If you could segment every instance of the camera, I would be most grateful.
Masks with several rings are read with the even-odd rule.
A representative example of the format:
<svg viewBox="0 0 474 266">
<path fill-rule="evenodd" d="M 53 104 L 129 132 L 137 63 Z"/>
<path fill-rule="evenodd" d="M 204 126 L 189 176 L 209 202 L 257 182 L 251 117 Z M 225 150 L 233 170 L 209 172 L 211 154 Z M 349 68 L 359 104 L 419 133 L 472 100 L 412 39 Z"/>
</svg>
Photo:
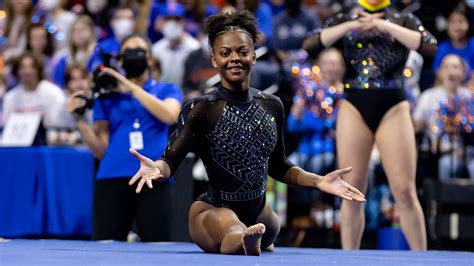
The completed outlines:
<svg viewBox="0 0 474 266">
<path fill-rule="evenodd" d="M 91 109 L 92 109 L 93 105 L 93 99 L 82 95 L 77 95 L 79 96 L 75 96 L 75 98 L 79 98 L 84 100 L 87 103 L 82 107 L 74 110 L 75 113 L 81 116 L 84 115 L 85 111 Z"/>
<path fill-rule="evenodd" d="M 103 60 L 103 64 L 96 68 L 93 72 L 93 82 L 94 84 L 92 90 L 95 95 L 100 96 L 108 94 L 115 88 L 117 87 L 117 80 L 112 76 L 102 71 L 105 67 L 111 68 L 117 71 L 117 69 L 111 66 L 111 60 L 116 57 L 109 53 L 103 52 L 102 48 L 98 47 L 98 53 L 99 57 Z"/>
<path fill-rule="evenodd" d="M 94 99 L 100 97 L 110 94 L 113 89 L 117 87 L 117 80 L 112 76 L 101 71 L 106 67 L 116 70 L 116 68 L 111 66 L 111 61 L 117 57 L 109 53 L 104 52 L 102 48 L 98 46 L 96 49 L 98 56 L 102 59 L 103 63 L 99 66 L 93 70 L 92 75 L 93 80 L 92 93 L 92 97 L 89 97 L 81 95 L 75 97 L 82 99 L 87 103 L 82 107 L 77 109 L 73 112 L 81 116 L 84 115 L 85 111 L 92 108 Z"/>
</svg>

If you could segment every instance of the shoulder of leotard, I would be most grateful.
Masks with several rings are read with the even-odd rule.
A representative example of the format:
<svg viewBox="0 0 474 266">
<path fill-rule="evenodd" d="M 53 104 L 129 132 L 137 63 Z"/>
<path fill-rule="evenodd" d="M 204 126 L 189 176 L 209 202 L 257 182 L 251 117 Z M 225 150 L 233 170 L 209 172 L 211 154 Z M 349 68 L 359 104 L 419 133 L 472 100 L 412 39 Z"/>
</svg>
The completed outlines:
<svg viewBox="0 0 474 266">
<path fill-rule="evenodd" d="M 277 103 L 282 103 L 280 98 L 276 96 L 269 93 L 264 92 L 260 90 L 254 88 L 250 88 L 251 92 L 253 97 L 259 99 L 263 99 L 271 101 Z"/>
<path fill-rule="evenodd" d="M 283 109 L 283 103 L 279 97 L 269 93 L 263 92 L 263 91 L 252 88 L 250 88 L 252 95 L 254 99 L 258 99 L 268 101 L 271 106 L 275 106 L 273 107 L 277 109 L 275 110 L 282 109 Z"/>
<path fill-rule="evenodd" d="M 186 106 L 191 106 L 193 107 L 198 105 L 202 105 L 202 104 L 206 105 L 217 100 L 218 100 L 217 91 L 218 90 L 212 90 L 200 96 L 189 100 L 184 103 L 184 108 L 188 107 Z"/>
<path fill-rule="evenodd" d="M 406 23 L 407 21 L 417 19 L 417 17 L 412 13 L 405 12 L 401 12 L 393 8 L 386 8 L 385 10 L 387 18 L 392 19 L 398 20 L 403 23 Z"/>
</svg>

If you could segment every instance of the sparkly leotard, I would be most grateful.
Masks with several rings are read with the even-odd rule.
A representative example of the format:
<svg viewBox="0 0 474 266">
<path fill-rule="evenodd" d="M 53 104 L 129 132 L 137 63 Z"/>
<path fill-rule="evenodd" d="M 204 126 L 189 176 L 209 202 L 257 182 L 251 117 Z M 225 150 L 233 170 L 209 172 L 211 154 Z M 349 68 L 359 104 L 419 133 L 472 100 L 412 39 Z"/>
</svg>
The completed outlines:
<svg viewBox="0 0 474 266">
<path fill-rule="evenodd" d="M 173 134 L 163 157 L 173 173 L 189 151 L 193 152 L 199 155 L 203 161 L 209 178 L 209 191 L 197 199 L 218 207 L 224 207 L 232 209 L 243 223 L 249 226 L 255 223 L 257 218 L 264 206 L 267 174 L 278 180 L 282 180 L 288 169 L 294 165 L 286 159 L 284 152 L 283 133 L 284 111 L 281 101 L 276 97 L 251 88 L 242 92 L 235 92 L 222 87 L 199 98 L 194 99 L 185 105 L 178 121 L 178 127 Z"/>
<path fill-rule="evenodd" d="M 385 113 L 396 104 L 407 99 L 404 89 L 402 73 L 408 56 L 409 50 L 388 33 L 371 30 L 373 31 L 360 32 L 354 31 L 350 32 L 333 45 L 342 51 L 347 68 L 344 79 L 346 99 L 357 108 L 370 130 L 375 133 Z M 433 55 L 436 51 L 436 40 L 422 25 L 419 19 L 411 14 L 399 13 L 389 9 L 385 9 L 385 19 L 412 30 L 420 32 L 421 43 L 418 52 L 425 54 Z M 331 27 L 347 21 L 357 19 L 356 15 L 340 14 L 326 22 L 326 26 Z M 323 48 L 320 41 L 316 46 L 311 49 L 310 53 L 317 53 Z M 320 37 L 317 31 L 315 37 Z"/>
</svg>

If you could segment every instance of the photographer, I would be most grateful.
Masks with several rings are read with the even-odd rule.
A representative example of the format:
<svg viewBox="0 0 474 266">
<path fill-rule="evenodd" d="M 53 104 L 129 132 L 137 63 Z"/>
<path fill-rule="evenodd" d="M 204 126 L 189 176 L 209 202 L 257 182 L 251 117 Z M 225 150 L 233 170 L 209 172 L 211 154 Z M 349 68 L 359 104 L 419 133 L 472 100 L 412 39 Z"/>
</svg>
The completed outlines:
<svg viewBox="0 0 474 266">
<path fill-rule="evenodd" d="M 92 80 L 86 68 L 77 64 L 74 64 L 67 68 L 64 80 L 66 85 L 65 90 L 66 102 L 62 107 L 58 114 L 57 124 L 57 128 L 48 130 L 48 144 L 53 145 L 65 145 L 70 146 L 82 144 L 80 133 L 77 128 L 76 118 L 72 113 L 74 111 L 81 115 L 76 117 L 78 118 L 82 118 L 88 125 L 92 125 L 92 110 L 86 107 L 78 108 L 78 106 L 83 106 L 87 98 L 90 98 L 92 94 L 91 89 Z"/>
<path fill-rule="evenodd" d="M 167 143 L 169 125 L 174 124 L 181 110 L 182 95 L 180 89 L 172 84 L 157 83 L 150 78 L 150 68 L 152 64 L 149 41 L 142 37 L 133 35 L 123 40 L 120 52 L 120 61 L 127 77 L 110 68 L 102 68 L 101 76 L 105 74 L 115 79 L 117 84 L 116 88 L 94 100 L 93 108 L 94 125 L 92 129 L 83 117 L 77 114 L 76 110 L 85 106 L 87 101 L 72 100 L 69 110 L 73 112 L 84 142 L 89 146 L 95 156 L 101 160 L 94 188 L 93 240 L 111 239 L 125 241 L 134 219 L 142 241 L 164 241 L 171 240 L 172 224 L 174 220 L 168 218 L 172 211 L 171 188 L 169 182 L 156 182 L 154 190 L 148 190 L 143 194 L 138 195 L 128 183 L 139 163 L 133 160 L 128 150 L 132 148 L 138 149 L 145 154 L 156 157 L 162 154 Z M 94 83 L 99 83 L 96 77 Z"/>
</svg>

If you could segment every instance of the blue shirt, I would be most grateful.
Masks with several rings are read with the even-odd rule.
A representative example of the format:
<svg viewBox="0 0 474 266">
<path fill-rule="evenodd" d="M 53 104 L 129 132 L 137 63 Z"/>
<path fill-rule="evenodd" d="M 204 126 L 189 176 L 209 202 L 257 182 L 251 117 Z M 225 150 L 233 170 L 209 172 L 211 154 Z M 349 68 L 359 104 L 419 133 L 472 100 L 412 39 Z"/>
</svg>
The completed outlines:
<svg viewBox="0 0 474 266">
<path fill-rule="evenodd" d="M 307 33 L 321 26 L 319 21 L 319 17 L 314 14 L 310 14 L 302 8 L 297 16 L 289 16 L 287 12 L 283 12 L 274 18 L 273 33 L 274 46 L 277 49 L 285 51 L 293 51 L 300 50 Z"/>
<path fill-rule="evenodd" d="M 65 55 L 60 58 L 59 59 L 55 66 L 52 74 L 53 82 L 60 87 L 60 88 L 65 89 L 66 86 L 65 81 L 65 75 L 67 70 L 68 64 L 68 57 L 69 56 Z M 96 53 L 93 53 L 89 59 L 86 67 L 88 72 L 91 72 L 102 63 L 101 60 Z"/>
<path fill-rule="evenodd" d="M 137 118 L 140 125 L 138 130 L 142 132 L 143 136 L 144 149 L 138 151 L 142 154 L 154 160 L 160 158 L 163 153 L 168 142 L 168 134 L 169 126 L 157 119 L 141 105 L 139 101 L 129 94 L 113 93 L 112 95 L 100 97 L 94 102 L 93 115 L 95 121 L 105 121 L 109 122 L 109 143 L 105 154 L 101 161 L 97 176 L 97 179 L 104 179 L 122 177 L 128 178 L 133 176 L 140 167 L 139 162 L 134 156 L 129 153 L 130 144 L 129 139 L 129 134 L 135 131 L 133 124 Z M 181 90 L 176 85 L 169 83 L 160 83 L 150 80 L 145 83 L 144 90 L 162 100 L 169 98 L 177 99 L 180 103 L 183 100 Z"/>
<path fill-rule="evenodd" d="M 98 45 L 102 48 L 103 52 L 112 54 L 117 55 L 120 51 L 121 46 L 119 41 L 114 37 L 110 37 L 110 38 L 104 40 L 100 42 L 99 43 Z"/>
<path fill-rule="evenodd" d="M 257 26 L 258 30 L 262 32 L 266 37 L 267 38 L 265 44 L 271 46 L 272 40 L 273 42 L 272 22 L 273 18 L 272 16 L 272 12 L 271 8 L 267 3 L 261 2 L 258 7 L 256 11 L 255 16 L 257 19 Z"/>
<path fill-rule="evenodd" d="M 444 57 L 449 54 L 454 54 L 458 55 L 462 58 L 469 64 L 470 68 L 468 71 L 473 69 L 474 65 L 474 37 L 470 37 L 465 48 L 459 49 L 454 47 L 450 41 L 451 40 L 446 40 L 442 42 L 438 45 L 438 50 L 433 62 L 433 71 L 436 72 L 439 68 Z"/>
<path fill-rule="evenodd" d="M 289 133 L 300 133 L 300 138 L 298 148 L 298 152 L 309 156 L 313 156 L 328 152 L 334 152 L 335 150 L 334 140 L 330 133 L 330 130 L 334 130 L 335 125 L 332 121 L 315 116 L 310 110 L 304 109 L 301 115 L 302 115 L 301 119 L 297 119 L 292 113 L 288 116 L 287 127 Z"/>
</svg>

